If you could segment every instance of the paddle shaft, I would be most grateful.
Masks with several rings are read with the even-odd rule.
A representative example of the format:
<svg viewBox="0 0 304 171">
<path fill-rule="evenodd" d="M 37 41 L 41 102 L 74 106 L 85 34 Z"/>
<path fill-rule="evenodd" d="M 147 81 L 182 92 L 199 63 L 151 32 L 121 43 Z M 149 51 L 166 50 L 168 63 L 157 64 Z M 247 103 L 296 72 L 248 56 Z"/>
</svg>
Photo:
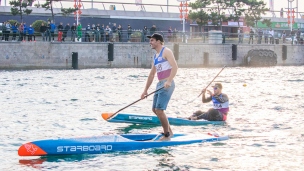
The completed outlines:
<svg viewBox="0 0 304 171">
<path fill-rule="evenodd" d="M 220 71 L 213 79 L 206 87 L 205 89 L 207 89 L 210 85 L 218 76 L 224 69 L 226 66 L 226 64 Z M 197 96 L 200 97 L 200 94 L 201 96 L 203 92 L 202 92 Z"/>
<path fill-rule="evenodd" d="M 116 114 L 130 106 L 142 100 L 143 99 L 139 99 L 130 104 L 119 110 L 113 114 L 111 118 L 115 116 Z M 158 91 L 164 88 L 165 87 L 162 87 L 152 92 L 145 96 L 145 98 L 151 95 L 152 94 L 153 94 Z"/>
</svg>

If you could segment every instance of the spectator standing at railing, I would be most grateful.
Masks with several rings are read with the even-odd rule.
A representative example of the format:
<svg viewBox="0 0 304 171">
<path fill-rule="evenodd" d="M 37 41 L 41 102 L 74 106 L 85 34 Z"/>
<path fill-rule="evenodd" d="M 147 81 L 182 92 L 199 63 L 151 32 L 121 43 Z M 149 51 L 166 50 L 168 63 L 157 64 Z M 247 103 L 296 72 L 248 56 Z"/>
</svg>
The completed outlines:
<svg viewBox="0 0 304 171">
<path fill-rule="evenodd" d="M 299 28 L 296 33 L 297 44 L 300 44 L 301 40 L 300 41 L 301 32 Z"/>
<path fill-rule="evenodd" d="M 96 27 L 95 38 L 95 42 L 100 42 L 100 24 L 97 24 Z"/>
<path fill-rule="evenodd" d="M 43 41 L 47 41 L 44 39 L 46 38 L 46 34 L 47 28 L 42 21 L 40 28 L 40 31 L 42 38 Z"/>
<path fill-rule="evenodd" d="M 175 28 L 173 31 L 173 42 L 176 42 L 177 40 L 177 36 L 178 30 Z"/>
<path fill-rule="evenodd" d="M 34 30 L 32 26 L 33 25 L 30 25 L 27 30 L 28 30 L 28 41 L 32 41 L 32 37 L 34 36 L 34 40 L 35 42 Z"/>
<path fill-rule="evenodd" d="M 142 31 L 142 42 L 145 42 L 146 41 L 147 33 L 148 35 L 148 30 L 147 26 L 144 26 L 143 30 Z"/>
<path fill-rule="evenodd" d="M 65 39 L 67 36 L 69 29 L 70 31 L 70 27 L 69 23 L 67 23 L 63 31 L 63 36 L 62 41 L 65 41 Z"/>
<path fill-rule="evenodd" d="M 265 29 L 264 32 L 264 39 L 266 44 L 268 44 L 268 41 L 269 33 L 267 29 Z"/>
<path fill-rule="evenodd" d="M 119 24 L 117 29 L 118 33 L 119 42 L 122 42 L 123 30 L 122 26 Z"/>
<path fill-rule="evenodd" d="M 17 22 L 13 24 L 12 27 L 12 32 L 13 34 L 12 41 L 16 41 L 16 37 L 18 29 L 18 25 Z"/>
<path fill-rule="evenodd" d="M 283 43 L 286 43 L 286 33 L 287 32 L 283 31 L 282 36 Z"/>
<path fill-rule="evenodd" d="M 74 42 L 75 42 L 76 34 L 76 25 L 74 22 L 73 25 L 71 27 L 71 41 Z"/>
<path fill-rule="evenodd" d="M 243 39 L 244 35 L 242 27 L 241 29 L 240 27 L 238 33 L 239 43 L 243 43 Z"/>
<path fill-rule="evenodd" d="M 77 41 L 80 41 L 81 43 L 82 33 L 82 26 L 80 22 L 79 21 L 77 28 Z"/>
<path fill-rule="evenodd" d="M 60 41 L 61 43 L 62 39 L 63 31 L 64 29 L 63 24 L 61 21 L 60 24 L 58 26 L 58 37 L 57 41 Z"/>
<path fill-rule="evenodd" d="M 85 37 L 85 42 L 90 42 L 90 37 L 91 27 L 89 23 L 86 28 Z"/>
<path fill-rule="evenodd" d="M 54 23 L 52 22 L 54 21 L 51 21 L 50 26 L 50 34 L 52 38 L 53 43 L 54 41 L 54 35 L 56 27 Z"/>
<path fill-rule="evenodd" d="M 11 29 L 11 25 L 9 21 L 7 21 L 6 24 L 6 28 L 5 37 L 5 41 L 8 41 L 9 39 L 9 37 Z"/>
<path fill-rule="evenodd" d="M 261 44 L 262 40 L 263 32 L 261 28 L 259 28 L 258 31 L 258 40 L 257 44 Z"/>
<path fill-rule="evenodd" d="M 274 44 L 274 31 L 271 29 L 270 28 L 269 34 L 269 38 L 270 44 Z"/>
<path fill-rule="evenodd" d="M 249 35 L 250 35 L 249 39 L 249 43 L 248 43 L 249 45 L 251 40 L 253 45 L 253 39 L 254 33 L 253 29 L 250 29 L 250 31 Z"/>
<path fill-rule="evenodd" d="M 27 31 L 28 28 L 25 21 L 23 24 L 23 41 L 26 41 Z"/>
<path fill-rule="evenodd" d="M 24 26 L 22 22 L 21 22 L 18 28 L 19 34 L 19 41 L 23 41 L 23 34 Z"/>
<path fill-rule="evenodd" d="M 296 33 L 294 29 L 292 29 L 291 34 L 291 40 L 292 38 L 291 44 L 293 45 L 294 44 L 294 40 L 295 36 Z"/>
<path fill-rule="evenodd" d="M 130 41 L 131 36 L 132 32 L 132 28 L 129 23 L 127 30 L 127 41 Z"/>
<path fill-rule="evenodd" d="M 110 39 L 111 27 L 110 29 L 109 25 L 107 25 L 105 31 L 106 38 L 106 42 L 108 42 Z"/>
<path fill-rule="evenodd" d="M 92 27 L 92 32 L 91 30 L 92 36 L 91 34 L 92 39 L 91 37 L 91 42 L 95 42 L 96 41 L 97 33 L 96 29 L 95 28 L 97 27 Z"/>
<path fill-rule="evenodd" d="M 116 23 L 113 23 L 112 32 L 112 39 L 114 43 L 116 40 L 117 30 Z"/>
<path fill-rule="evenodd" d="M 95 42 L 100 42 L 100 26 L 97 25 L 96 27 L 95 34 Z"/>
<path fill-rule="evenodd" d="M 0 40 L 5 41 L 5 37 L 6 27 L 6 22 L 5 20 L 2 24 L 2 29 L 1 27 L 2 33 L 2 39 Z"/>
<path fill-rule="evenodd" d="M 103 35 L 105 35 L 105 31 L 104 24 L 102 24 L 102 26 L 100 28 L 100 42 L 104 42 L 105 40 L 104 41 L 105 36 Z"/>
<path fill-rule="evenodd" d="M 168 30 L 168 42 L 171 42 L 172 40 L 172 30 L 171 25 Z"/>
<path fill-rule="evenodd" d="M 91 37 L 90 42 L 95 42 L 95 36 L 96 26 L 97 25 L 93 24 L 92 23 L 91 30 L 89 33 L 90 37 Z"/>
<path fill-rule="evenodd" d="M 152 27 L 150 29 L 150 35 L 153 35 L 155 33 L 157 29 L 156 30 L 156 25 L 152 25 Z"/>
<path fill-rule="evenodd" d="M 46 29 L 46 42 L 48 39 L 48 37 L 50 42 L 51 40 L 51 25 L 50 21 L 48 21 L 46 27 L 47 31 Z"/>
</svg>

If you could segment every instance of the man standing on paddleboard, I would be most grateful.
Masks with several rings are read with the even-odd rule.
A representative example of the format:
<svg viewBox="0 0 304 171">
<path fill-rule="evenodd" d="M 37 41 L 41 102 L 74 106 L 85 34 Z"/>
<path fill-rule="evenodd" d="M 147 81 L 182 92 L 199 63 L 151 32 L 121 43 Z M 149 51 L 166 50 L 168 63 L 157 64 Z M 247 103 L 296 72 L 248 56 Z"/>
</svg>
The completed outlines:
<svg viewBox="0 0 304 171">
<path fill-rule="evenodd" d="M 223 93 L 222 92 L 223 87 L 221 83 L 215 83 L 213 87 L 214 92 L 212 95 L 211 91 L 204 89 L 202 91 L 203 96 L 202 97 L 202 101 L 203 103 L 207 103 L 211 101 L 213 102 L 213 108 L 209 109 L 207 112 L 197 111 L 192 114 L 188 119 L 190 120 L 194 120 L 203 119 L 210 121 L 226 121 L 229 110 L 229 99 L 227 95 Z M 207 99 L 205 96 L 207 90 L 210 96 Z"/>
<path fill-rule="evenodd" d="M 164 46 L 164 41 L 162 35 L 159 34 L 155 32 L 152 36 L 147 36 L 150 40 L 150 44 L 151 48 L 156 50 L 156 54 L 154 55 L 152 67 L 149 74 L 146 84 L 145 88 L 140 98 L 143 99 L 148 95 L 148 90 L 153 81 L 156 73 L 159 81 L 157 84 L 156 89 L 161 89 L 155 93 L 153 99 L 152 111 L 156 114 L 160 121 L 164 131 L 163 136 L 159 140 L 163 141 L 165 140 L 169 140 L 173 135 L 168 119 L 164 112 L 165 111 L 175 88 L 175 84 L 173 79 L 177 72 L 178 67 L 173 52 L 168 48 Z"/>
</svg>

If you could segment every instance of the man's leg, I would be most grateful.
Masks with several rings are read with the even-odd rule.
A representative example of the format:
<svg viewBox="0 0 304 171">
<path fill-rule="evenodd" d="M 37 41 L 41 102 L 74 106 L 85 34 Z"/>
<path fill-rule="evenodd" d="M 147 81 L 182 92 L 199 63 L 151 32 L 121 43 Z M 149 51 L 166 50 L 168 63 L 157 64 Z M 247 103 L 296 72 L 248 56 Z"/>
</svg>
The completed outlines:
<svg viewBox="0 0 304 171">
<path fill-rule="evenodd" d="M 164 135 L 165 134 L 169 132 L 170 134 L 169 138 L 170 137 L 174 136 L 173 135 L 173 131 L 172 131 L 167 117 L 164 112 L 164 110 L 157 109 L 153 109 L 153 112 L 156 114 L 160 121 L 163 128 Z"/>
<path fill-rule="evenodd" d="M 159 140 L 167 140 L 171 137 L 173 136 L 173 131 L 172 131 L 167 117 L 164 112 L 164 109 L 165 111 L 175 88 L 175 84 L 174 81 L 172 81 L 171 86 L 168 88 L 160 90 L 155 94 L 154 93 L 152 109 L 159 119 L 163 128 L 163 129 L 165 136 L 164 136 Z M 163 85 L 165 81 L 164 81 L 157 83 L 157 89 L 163 86 Z M 169 136 L 168 134 L 169 132 Z"/>
</svg>

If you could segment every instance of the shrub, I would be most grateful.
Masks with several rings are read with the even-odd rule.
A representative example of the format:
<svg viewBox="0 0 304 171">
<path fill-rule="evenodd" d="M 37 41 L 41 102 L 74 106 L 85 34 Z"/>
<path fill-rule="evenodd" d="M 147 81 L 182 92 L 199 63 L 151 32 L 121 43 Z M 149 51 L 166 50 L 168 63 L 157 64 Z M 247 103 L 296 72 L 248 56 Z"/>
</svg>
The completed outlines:
<svg viewBox="0 0 304 171">
<path fill-rule="evenodd" d="M 16 20 L 8 20 L 11 25 L 14 25 L 16 22 L 19 26 L 20 23 Z"/>
<path fill-rule="evenodd" d="M 40 32 L 40 27 L 43 22 L 46 27 L 47 23 L 47 22 L 43 20 L 36 20 L 36 21 L 32 23 L 32 27 L 34 28 L 35 32 Z"/>
</svg>

